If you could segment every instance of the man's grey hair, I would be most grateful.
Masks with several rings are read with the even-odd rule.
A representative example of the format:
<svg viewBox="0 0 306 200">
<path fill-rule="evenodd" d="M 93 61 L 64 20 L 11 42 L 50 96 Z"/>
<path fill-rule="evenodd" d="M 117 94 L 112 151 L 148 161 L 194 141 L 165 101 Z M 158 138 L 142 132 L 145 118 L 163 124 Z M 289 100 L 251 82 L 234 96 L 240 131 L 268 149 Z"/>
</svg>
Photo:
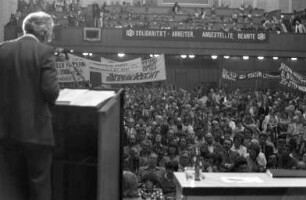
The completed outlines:
<svg viewBox="0 0 306 200">
<path fill-rule="evenodd" d="M 24 34 L 32 34 L 38 38 L 41 42 L 47 42 L 51 41 L 54 24 L 52 17 L 52 16 L 44 12 L 40 11 L 36 12 L 34 12 L 29 14 L 23 21 L 22 28 Z"/>
</svg>

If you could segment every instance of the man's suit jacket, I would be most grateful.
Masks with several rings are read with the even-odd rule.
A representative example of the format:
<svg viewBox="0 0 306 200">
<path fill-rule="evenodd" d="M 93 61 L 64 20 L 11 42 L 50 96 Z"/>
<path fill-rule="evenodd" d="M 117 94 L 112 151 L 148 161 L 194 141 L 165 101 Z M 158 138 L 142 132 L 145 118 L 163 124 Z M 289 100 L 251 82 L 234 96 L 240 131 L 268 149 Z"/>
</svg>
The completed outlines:
<svg viewBox="0 0 306 200">
<path fill-rule="evenodd" d="M 5 42 L 0 44 L 0 128 L 0 139 L 11 139 L 21 142 L 48 145 L 54 145 L 54 139 L 51 121 L 51 114 L 49 108 L 50 104 L 54 104 L 59 92 L 59 86 L 57 80 L 57 73 L 55 68 L 54 49 L 50 46 L 39 42 L 37 38 L 32 35 L 25 35 L 17 39 Z"/>
</svg>

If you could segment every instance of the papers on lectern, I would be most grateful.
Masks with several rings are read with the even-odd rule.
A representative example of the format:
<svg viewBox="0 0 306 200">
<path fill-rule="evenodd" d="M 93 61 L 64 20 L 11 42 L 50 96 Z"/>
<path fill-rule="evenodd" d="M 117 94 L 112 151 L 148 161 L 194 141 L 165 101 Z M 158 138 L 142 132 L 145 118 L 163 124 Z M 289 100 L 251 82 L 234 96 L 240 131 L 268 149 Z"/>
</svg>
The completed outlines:
<svg viewBox="0 0 306 200">
<path fill-rule="evenodd" d="M 62 89 L 56 102 L 56 105 L 64 105 L 77 106 L 92 107 L 96 107 L 108 99 L 114 96 L 115 96 L 115 91 L 92 90 L 87 89 Z"/>
</svg>

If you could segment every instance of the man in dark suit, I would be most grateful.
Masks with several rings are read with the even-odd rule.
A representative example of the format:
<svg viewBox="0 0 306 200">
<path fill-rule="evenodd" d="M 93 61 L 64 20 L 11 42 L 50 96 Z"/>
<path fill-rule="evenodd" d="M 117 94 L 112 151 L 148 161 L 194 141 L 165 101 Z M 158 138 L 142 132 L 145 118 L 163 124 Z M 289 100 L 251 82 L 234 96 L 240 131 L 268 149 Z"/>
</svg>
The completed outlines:
<svg viewBox="0 0 306 200">
<path fill-rule="evenodd" d="M 1 96 L 0 101 L 0 145 L 11 177 L 18 182 L 16 189 L 20 192 L 25 199 L 38 200 L 47 200 L 51 199 L 51 185 L 50 172 L 54 143 L 54 139 L 51 121 L 50 105 L 54 104 L 59 92 L 59 86 L 57 80 L 57 73 L 55 67 L 54 48 L 46 44 L 51 39 L 54 24 L 51 16 L 43 12 L 30 13 L 24 20 L 22 26 L 24 35 L 14 40 L 4 42 L 0 44 L 0 92 Z"/>
</svg>

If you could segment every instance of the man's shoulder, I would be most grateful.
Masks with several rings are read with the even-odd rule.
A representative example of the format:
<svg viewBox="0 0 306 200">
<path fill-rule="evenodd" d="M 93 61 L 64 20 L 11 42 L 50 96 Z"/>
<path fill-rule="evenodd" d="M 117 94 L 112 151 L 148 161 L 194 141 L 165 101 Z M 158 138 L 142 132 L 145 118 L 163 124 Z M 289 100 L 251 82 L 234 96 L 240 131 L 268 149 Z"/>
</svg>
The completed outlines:
<svg viewBox="0 0 306 200">
<path fill-rule="evenodd" d="M 6 46 L 16 42 L 18 40 L 15 39 L 13 40 L 11 40 L 0 42 L 0 48 L 2 48 Z"/>
<path fill-rule="evenodd" d="M 54 51 L 54 47 L 51 46 L 51 45 L 41 42 L 34 36 L 30 34 L 25 34 L 27 35 L 24 35 L 16 39 L 16 42 L 25 43 L 29 45 L 29 49 L 31 45 L 32 46 L 35 46 L 39 48 L 40 53 L 43 53 L 45 51 Z"/>
</svg>

